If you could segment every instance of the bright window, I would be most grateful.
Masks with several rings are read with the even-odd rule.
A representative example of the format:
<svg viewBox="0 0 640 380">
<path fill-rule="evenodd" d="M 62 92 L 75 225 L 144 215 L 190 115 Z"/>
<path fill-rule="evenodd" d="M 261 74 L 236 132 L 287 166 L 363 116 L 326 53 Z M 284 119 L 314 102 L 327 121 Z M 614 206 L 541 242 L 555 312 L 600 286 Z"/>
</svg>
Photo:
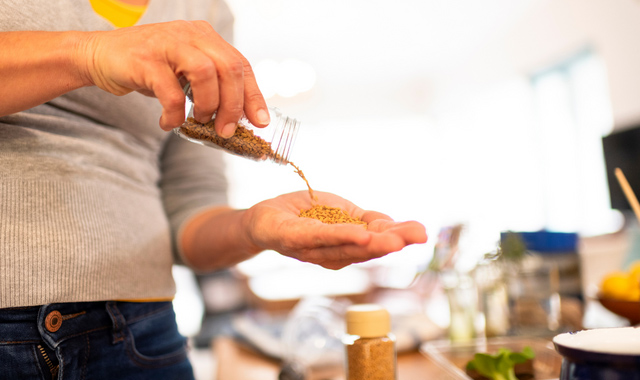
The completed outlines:
<svg viewBox="0 0 640 380">
<path fill-rule="evenodd" d="M 540 149 L 538 149 L 541 171 L 541 190 L 544 195 L 545 226 L 550 230 L 579 232 L 583 235 L 594 235 L 615 231 L 620 225 L 619 213 L 611 211 L 602 149 L 601 138 L 612 130 L 612 118 L 605 70 L 597 55 L 590 50 L 585 50 L 568 60 L 532 77 Z"/>
</svg>

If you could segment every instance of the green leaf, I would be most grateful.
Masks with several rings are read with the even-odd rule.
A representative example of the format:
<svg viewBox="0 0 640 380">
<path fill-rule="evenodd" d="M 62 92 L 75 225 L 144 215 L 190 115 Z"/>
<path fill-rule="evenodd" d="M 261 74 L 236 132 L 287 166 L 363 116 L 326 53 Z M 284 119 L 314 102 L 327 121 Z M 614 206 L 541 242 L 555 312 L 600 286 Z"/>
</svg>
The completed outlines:
<svg viewBox="0 0 640 380">
<path fill-rule="evenodd" d="M 505 348 L 500 348 L 498 352 L 494 355 L 486 353 L 476 353 L 473 360 L 467 363 L 467 369 L 471 370 L 475 370 L 482 375 L 493 380 L 517 380 L 514 368 L 517 363 L 523 363 L 530 359 L 534 358 L 535 354 L 532 348 L 528 346 L 520 352 L 513 352 Z"/>
<path fill-rule="evenodd" d="M 530 359 L 532 359 L 535 357 L 535 353 L 531 347 L 529 346 L 525 346 L 521 352 L 514 352 L 510 354 L 510 360 L 517 364 L 518 363 L 523 363 Z"/>
<path fill-rule="evenodd" d="M 472 362 L 473 368 L 479 372 L 479 373 L 492 379 L 494 379 L 495 374 L 498 372 L 497 365 L 499 359 L 489 354 L 483 353 L 476 353 Z"/>
</svg>

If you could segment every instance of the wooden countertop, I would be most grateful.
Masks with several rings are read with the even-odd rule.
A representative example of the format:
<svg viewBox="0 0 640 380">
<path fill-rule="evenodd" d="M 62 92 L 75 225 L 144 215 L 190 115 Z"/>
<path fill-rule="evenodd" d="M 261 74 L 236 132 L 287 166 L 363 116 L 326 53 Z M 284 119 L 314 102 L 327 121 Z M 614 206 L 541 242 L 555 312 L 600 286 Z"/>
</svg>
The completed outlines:
<svg viewBox="0 0 640 380">
<path fill-rule="evenodd" d="M 278 379 L 280 363 L 266 357 L 228 337 L 219 337 L 214 340 L 213 348 L 217 363 L 217 380 L 263 380 Z M 416 351 L 398 355 L 398 380 L 429 379 L 449 380 L 453 379 L 428 358 Z M 343 379 L 343 377 L 337 377 L 334 379 Z"/>
</svg>

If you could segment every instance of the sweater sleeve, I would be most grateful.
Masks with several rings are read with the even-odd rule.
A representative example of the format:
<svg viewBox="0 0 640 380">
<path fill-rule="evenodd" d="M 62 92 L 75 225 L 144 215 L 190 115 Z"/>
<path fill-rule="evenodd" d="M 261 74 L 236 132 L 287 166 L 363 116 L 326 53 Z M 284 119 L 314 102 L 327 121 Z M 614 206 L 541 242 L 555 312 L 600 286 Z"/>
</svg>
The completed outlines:
<svg viewBox="0 0 640 380">
<path fill-rule="evenodd" d="M 214 206 L 224 206 L 228 204 L 227 193 L 227 183 L 224 158 L 221 150 L 202 146 L 185 141 L 172 133 L 168 139 L 161 157 L 161 164 L 162 178 L 160 182 L 164 206 L 170 222 L 172 237 L 174 257 L 177 264 L 187 265 L 182 254 L 179 244 L 181 231 L 186 222 L 201 211 Z"/>
</svg>

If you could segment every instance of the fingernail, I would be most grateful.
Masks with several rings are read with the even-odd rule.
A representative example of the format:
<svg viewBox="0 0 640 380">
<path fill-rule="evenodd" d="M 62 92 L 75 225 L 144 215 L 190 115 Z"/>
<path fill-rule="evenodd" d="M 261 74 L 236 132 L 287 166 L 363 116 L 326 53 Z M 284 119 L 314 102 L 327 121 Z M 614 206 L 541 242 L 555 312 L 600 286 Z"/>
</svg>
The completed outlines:
<svg viewBox="0 0 640 380">
<path fill-rule="evenodd" d="M 234 133 L 236 128 L 236 124 L 234 123 L 229 123 L 225 125 L 222 130 L 221 137 L 225 138 L 229 138 L 233 136 Z"/>
<path fill-rule="evenodd" d="M 257 113 L 257 118 L 260 124 L 265 124 L 265 125 L 270 123 L 270 118 L 269 114 L 266 110 L 262 109 L 259 109 Z"/>
<path fill-rule="evenodd" d="M 163 112 L 159 120 L 159 124 L 162 130 L 167 131 L 171 131 L 169 130 L 173 129 L 169 124 L 168 126 L 166 120 L 167 118 Z"/>
</svg>

